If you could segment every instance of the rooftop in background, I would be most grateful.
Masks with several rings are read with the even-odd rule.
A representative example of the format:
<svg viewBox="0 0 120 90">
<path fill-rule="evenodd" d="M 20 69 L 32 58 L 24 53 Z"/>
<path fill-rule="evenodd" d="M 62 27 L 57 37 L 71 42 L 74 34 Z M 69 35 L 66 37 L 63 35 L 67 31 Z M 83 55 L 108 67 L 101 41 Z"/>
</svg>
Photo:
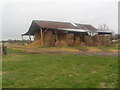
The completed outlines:
<svg viewBox="0 0 120 90">
<path fill-rule="evenodd" d="M 33 34 L 35 30 L 39 30 L 41 28 L 58 29 L 59 30 L 69 30 L 69 29 L 74 31 L 78 31 L 79 29 L 79 31 L 84 30 L 88 31 L 89 30 L 93 32 L 95 32 L 97 29 L 91 25 L 87 24 L 81 24 L 68 22 L 64 22 L 50 21 L 37 20 L 33 20 L 31 25 L 27 33 L 23 34 L 24 35 L 28 35 L 30 34 L 28 33 Z"/>
</svg>

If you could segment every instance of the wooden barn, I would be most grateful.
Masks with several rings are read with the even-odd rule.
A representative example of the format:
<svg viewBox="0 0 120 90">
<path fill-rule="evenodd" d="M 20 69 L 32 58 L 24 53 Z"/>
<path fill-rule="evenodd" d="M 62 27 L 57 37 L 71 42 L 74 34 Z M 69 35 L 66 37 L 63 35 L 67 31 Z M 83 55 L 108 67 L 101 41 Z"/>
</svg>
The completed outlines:
<svg viewBox="0 0 120 90">
<path fill-rule="evenodd" d="M 47 21 L 37 20 L 33 20 L 31 25 L 28 31 L 24 34 L 22 34 L 22 39 L 24 35 L 25 35 L 29 36 L 30 42 L 31 40 L 31 36 L 34 36 L 34 41 L 30 44 L 32 45 L 37 44 L 38 48 L 40 46 L 44 46 L 48 47 L 48 46 L 52 47 L 57 46 L 63 47 L 61 46 L 107 46 L 111 44 L 111 42 L 110 38 L 111 32 L 105 32 L 101 31 L 99 32 L 96 28 L 91 25 L 86 24 L 82 24 L 66 22 Z"/>
</svg>

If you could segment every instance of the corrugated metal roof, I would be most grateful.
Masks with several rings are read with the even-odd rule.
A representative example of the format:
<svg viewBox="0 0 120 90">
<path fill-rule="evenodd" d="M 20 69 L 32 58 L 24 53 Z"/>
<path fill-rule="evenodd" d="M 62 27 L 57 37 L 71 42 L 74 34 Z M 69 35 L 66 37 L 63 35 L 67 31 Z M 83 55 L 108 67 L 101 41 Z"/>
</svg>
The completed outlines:
<svg viewBox="0 0 120 90">
<path fill-rule="evenodd" d="M 80 29 L 88 30 L 92 31 L 96 31 L 97 29 L 91 25 L 87 24 L 81 24 L 75 23 L 78 27 Z"/>
<path fill-rule="evenodd" d="M 82 30 L 86 31 L 84 30 L 88 31 L 87 30 L 94 31 L 98 30 L 91 25 L 90 25 L 86 24 L 88 25 L 84 24 L 73 23 L 67 22 L 63 22 L 49 21 L 35 20 L 33 20 L 31 25 L 27 33 L 26 33 L 22 35 L 27 35 L 32 34 L 30 35 L 34 34 L 35 31 L 40 29 L 40 27 L 43 28 L 58 29 L 59 29 L 63 30 L 61 29 L 66 30 L 64 29 L 69 30 L 73 30 L 74 32 Z"/>
<path fill-rule="evenodd" d="M 76 29 L 57 29 L 60 30 L 70 31 L 77 32 L 89 32 L 89 30 Z"/>
<path fill-rule="evenodd" d="M 53 29 L 64 28 L 76 29 L 78 28 L 74 26 L 70 23 L 66 22 L 62 22 L 50 21 L 44 21 L 38 20 L 34 20 L 35 23 L 39 26 L 43 28 L 49 28 Z"/>
</svg>

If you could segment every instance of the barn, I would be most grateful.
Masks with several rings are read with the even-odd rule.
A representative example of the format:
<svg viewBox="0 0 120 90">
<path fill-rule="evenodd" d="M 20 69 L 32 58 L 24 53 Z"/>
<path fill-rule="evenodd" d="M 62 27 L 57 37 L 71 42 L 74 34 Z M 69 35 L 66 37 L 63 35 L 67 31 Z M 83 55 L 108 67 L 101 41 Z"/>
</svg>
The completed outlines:
<svg viewBox="0 0 120 90">
<path fill-rule="evenodd" d="M 67 22 L 48 21 L 38 20 L 33 20 L 28 31 L 24 34 L 22 34 L 22 39 L 24 35 L 29 36 L 30 42 L 31 42 L 30 44 L 31 46 L 35 44 L 37 44 L 38 48 L 40 46 L 52 47 L 57 46 L 61 47 L 70 46 L 107 46 L 111 45 L 111 39 L 110 41 L 111 32 L 99 31 L 94 27 L 91 25 L 87 24 L 83 24 Z M 32 43 L 31 39 L 31 36 L 34 36 L 34 40 Z"/>
</svg>

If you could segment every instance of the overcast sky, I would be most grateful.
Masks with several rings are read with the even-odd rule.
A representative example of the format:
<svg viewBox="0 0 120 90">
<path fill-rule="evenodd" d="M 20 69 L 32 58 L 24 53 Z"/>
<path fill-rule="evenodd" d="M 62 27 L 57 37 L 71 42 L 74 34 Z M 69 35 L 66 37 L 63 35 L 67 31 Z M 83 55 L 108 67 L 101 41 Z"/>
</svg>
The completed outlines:
<svg viewBox="0 0 120 90">
<path fill-rule="evenodd" d="M 103 24 L 107 24 L 115 33 L 118 33 L 118 1 L 120 0 L 38 0 L 4 0 L 4 2 L 2 2 L 2 39 L 6 40 L 7 39 L 21 39 L 21 34 L 27 32 L 32 21 L 33 20 L 47 20 L 60 21 L 75 22 L 79 23 L 90 24 L 96 27 L 96 29 L 99 25 Z M 1 30 L 0 32 L 1 34 Z"/>
</svg>

